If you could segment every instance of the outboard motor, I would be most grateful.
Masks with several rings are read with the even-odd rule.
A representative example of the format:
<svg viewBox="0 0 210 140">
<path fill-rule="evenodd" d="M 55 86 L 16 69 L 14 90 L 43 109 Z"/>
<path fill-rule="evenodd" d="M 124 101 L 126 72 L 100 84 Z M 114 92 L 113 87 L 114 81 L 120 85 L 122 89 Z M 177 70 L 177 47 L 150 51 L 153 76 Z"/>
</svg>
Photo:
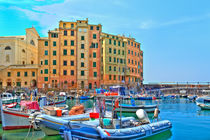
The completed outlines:
<svg viewBox="0 0 210 140">
<path fill-rule="evenodd" d="M 41 112 L 35 112 L 31 113 L 29 117 L 31 125 L 32 125 L 35 130 L 39 130 L 40 129 L 38 124 L 37 123 L 36 117 L 39 115 L 41 115 Z"/>
<path fill-rule="evenodd" d="M 139 120 L 142 124 L 146 124 L 150 123 L 150 121 L 147 114 L 143 109 L 140 109 L 136 111 L 136 114 Z"/>
</svg>

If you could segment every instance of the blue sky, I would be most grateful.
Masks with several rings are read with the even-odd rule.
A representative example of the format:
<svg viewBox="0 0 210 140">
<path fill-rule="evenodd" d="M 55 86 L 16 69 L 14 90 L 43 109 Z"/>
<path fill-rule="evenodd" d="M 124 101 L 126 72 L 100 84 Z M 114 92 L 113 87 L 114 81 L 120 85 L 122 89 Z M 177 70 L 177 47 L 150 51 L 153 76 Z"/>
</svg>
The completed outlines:
<svg viewBox="0 0 210 140">
<path fill-rule="evenodd" d="M 24 35 L 25 31 L 24 29 L 33 26 L 37 29 L 41 36 L 46 36 L 48 31 L 49 30 L 58 27 L 58 21 L 60 20 L 69 21 L 88 18 L 90 23 L 95 24 L 101 23 L 103 26 L 103 32 L 106 32 L 114 34 L 123 34 L 127 36 L 131 36 L 141 43 L 141 47 L 144 52 L 144 82 L 166 82 L 173 81 L 177 82 L 194 81 L 210 81 L 210 67 L 209 63 L 210 59 L 210 0 L 204 0 L 200 1 L 196 0 L 177 0 L 173 1 L 167 0 L 17 0 L 0 0 L 0 36 L 17 35 Z"/>
</svg>

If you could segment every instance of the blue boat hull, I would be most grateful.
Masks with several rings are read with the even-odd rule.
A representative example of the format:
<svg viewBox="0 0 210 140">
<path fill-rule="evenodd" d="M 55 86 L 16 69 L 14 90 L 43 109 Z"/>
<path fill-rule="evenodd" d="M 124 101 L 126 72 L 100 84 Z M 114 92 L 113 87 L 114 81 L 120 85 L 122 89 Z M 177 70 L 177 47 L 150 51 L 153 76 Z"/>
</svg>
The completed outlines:
<svg viewBox="0 0 210 140">
<path fill-rule="evenodd" d="M 103 129 L 99 127 L 96 128 L 92 126 L 81 124 L 71 124 L 71 128 L 64 127 L 60 129 L 60 131 L 61 135 L 65 138 L 63 139 L 66 140 L 70 138 L 83 139 L 104 139 L 109 140 L 130 139 L 141 139 L 149 137 L 168 130 L 172 127 L 171 123 L 168 121 L 159 121 L 161 122 L 157 122 L 149 124 L 139 126 L 130 128 L 112 129 Z"/>
</svg>

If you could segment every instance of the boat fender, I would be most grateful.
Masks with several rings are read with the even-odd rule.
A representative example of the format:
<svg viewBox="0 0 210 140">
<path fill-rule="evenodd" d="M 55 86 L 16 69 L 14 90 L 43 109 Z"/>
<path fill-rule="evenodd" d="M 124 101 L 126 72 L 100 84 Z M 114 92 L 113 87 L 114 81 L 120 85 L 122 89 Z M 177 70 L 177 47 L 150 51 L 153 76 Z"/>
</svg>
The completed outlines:
<svg viewBox="0 0 210 140">
<path fill-rule="evenodd" d="M 154 118 L 158 118 L 159 112 L 158 106 L 154 111 Z"/>
<path fill-rule="evenodd" d="M 108 135 L 109 134 L 110 135 L 105 129 L 106 132 L 104 132 L 104 131 L 99 125 L 97 128 L 97 132 L 98 131 L 100 135 L 102 140 L 106 139 L 106 138 Z M 107 134 L 107 133 L 108 133 L 108 134 Z"/>
</svg>

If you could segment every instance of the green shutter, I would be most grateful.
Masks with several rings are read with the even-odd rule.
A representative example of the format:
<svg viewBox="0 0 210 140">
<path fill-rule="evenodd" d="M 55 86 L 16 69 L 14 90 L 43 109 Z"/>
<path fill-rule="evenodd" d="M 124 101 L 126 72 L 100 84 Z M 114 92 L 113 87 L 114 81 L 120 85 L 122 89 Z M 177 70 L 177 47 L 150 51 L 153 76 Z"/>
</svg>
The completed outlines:
<svg viewBox="0 0 210 140">
<path fill-rule="evenodd" d="M 96 52 L 93 52 L 93 58 L 96 58 Z"/>
<path fill-rule="evenodd" d="M 56 60 L 53 60 L 53 65 L 56 65 Z"/>
<path fill-rule="evenodd" d="M 45 41 L 45 46 L 48 46 L 48 41 Z"/>
</svg>

